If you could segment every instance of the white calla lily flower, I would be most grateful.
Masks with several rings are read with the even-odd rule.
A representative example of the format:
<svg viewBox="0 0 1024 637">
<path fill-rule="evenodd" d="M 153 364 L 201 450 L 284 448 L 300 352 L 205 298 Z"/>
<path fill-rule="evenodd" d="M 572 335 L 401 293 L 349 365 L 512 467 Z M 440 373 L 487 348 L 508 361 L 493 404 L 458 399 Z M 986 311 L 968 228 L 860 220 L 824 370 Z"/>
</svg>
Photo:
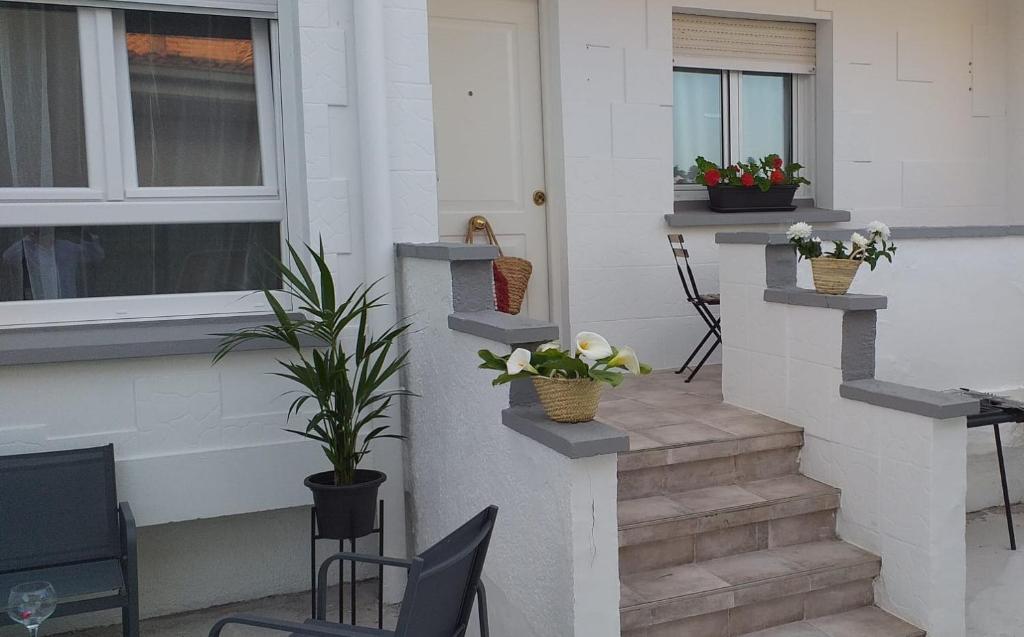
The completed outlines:
<svg viewBox="0 0 1024 637">
<path fill-rule="evenodd" d="M 552 341 L 543 344 L 538 347 L 536 352 L 542 352 L 550 350 L 560 350 L 560 342 L 556 341 Z"/>
<path fill-rule="evenodd" d="M 516 348 L 510 355 L 506 363 L 506 367 L 508 375 L 514 375 L 525 371 L 530 373 L 537 374 L 536 370 L 531 364 L 531 353 L 527 350 L 523 348 Z"/>
<path fill-rule="evenodd" d="M 577 355 L 593 360 L 600 360 L 612 355 L 613 351 L 608 341 L 603 337 L 593 332 L 583 331 L 576 335 L 575 341 Z"/>
<path fill-rule="evenodd" d="M 609 367 L 624 367 L 626 370 L 635 375 L 640 375 L 641 371 L 639 360 L 635 352 L 631 347 L 625 346 L 619 350 L 613 358 L 608 363 Z"/>
</svg>

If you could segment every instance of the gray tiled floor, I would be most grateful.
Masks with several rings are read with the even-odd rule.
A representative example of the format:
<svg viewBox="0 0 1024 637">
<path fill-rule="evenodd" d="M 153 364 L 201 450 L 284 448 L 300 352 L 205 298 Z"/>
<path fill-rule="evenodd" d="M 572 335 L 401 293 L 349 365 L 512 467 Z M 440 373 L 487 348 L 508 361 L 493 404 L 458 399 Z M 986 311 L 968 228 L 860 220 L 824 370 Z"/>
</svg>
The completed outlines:
<svg viewBox="0 0 1024 637">
<path fill-rule="evenodd" d="M 144 637 L 201 637 L 207 635 L 210 628 L 220 617 L 236 613 L 246 613 L 264 615 L 284 620 L 302 621 L 310 615 L 308 592 L 271 597 L 204 609 L 192 612 L 144 620 L 139 630 Z M 376 586 L 373 580 L 357 585 L 357 619 L 361 625 L 371 624 L 376 626 L 377 609 L 376 602 Z M 121 631 L 119 625 L 63 633 L 63 637 L 120 637 Z M 284 635 L 279 633 L 235 627 L 227 629 L 221 634 L 225 637 Z M 393 628 L 397 619 L 398 605 L 385 607 L 384 628 Z M 329 595 L 328 616 L 333 619 L 337 616 L 337 593 L 335 588 Z M 345 593 L 347 603 L 349 591 L 346 584 Z M 44 624 L 43 634 L 48 634 Z"/>
</svg>

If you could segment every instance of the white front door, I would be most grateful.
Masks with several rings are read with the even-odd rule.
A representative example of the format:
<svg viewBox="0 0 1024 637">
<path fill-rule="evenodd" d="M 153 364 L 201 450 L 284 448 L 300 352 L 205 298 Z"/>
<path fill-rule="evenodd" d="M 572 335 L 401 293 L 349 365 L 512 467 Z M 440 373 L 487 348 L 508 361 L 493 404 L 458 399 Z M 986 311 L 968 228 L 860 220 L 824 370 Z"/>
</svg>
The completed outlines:
<svg viewBox="0 0 1024 637">
<path fill-rule="evenodd" d="M 535 202 L 535 192 L 544 193 L 544 177 L 537 0 L 429 0 L 429 49 L 435 126 L 441 239 L 445 241 L 463 241 L 469 218 L 482 214 L 491 222 L 505 255 L 524 257 L 532 262 L 533 270 L 523 311 L 533 318 L 549 319 L 546 214 L 545 204 Z M 477 242 L 486 240 L 481 232 Z"/>
</svg>

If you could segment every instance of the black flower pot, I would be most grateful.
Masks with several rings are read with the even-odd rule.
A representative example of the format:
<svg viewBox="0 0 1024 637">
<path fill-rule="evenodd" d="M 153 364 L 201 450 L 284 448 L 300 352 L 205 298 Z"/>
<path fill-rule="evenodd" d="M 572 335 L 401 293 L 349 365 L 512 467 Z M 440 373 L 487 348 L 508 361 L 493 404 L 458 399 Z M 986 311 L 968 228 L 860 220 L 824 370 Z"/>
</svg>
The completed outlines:
<svg viewBox="0 0 1024 637">
<path fill-rule="evenodd" d="M 793 201 L 798 185 L 773 185 L 767 191 L 763 191 L 758 187 L 742 187 L 721 185 L 707 188 L 709 196 L 709 206 L 712 211 L 724 213 L 737 212 L 751 212 L 790 211 L 796 209 Z"/>
<path fill-rule="evenodd" d="M 376 517 L 379 487 L 386 479 L 386 475 L 380 471 L 356 469 L 354 483 L 349 485 L 335 485 L 333 471 L 323 472 L 311 475 L 304 480 L 304 484 L 312 491 L 316 513 L 317 528 L 321 538 L 344 539 L 363 537 L 373 530 Z"/>
</svg>

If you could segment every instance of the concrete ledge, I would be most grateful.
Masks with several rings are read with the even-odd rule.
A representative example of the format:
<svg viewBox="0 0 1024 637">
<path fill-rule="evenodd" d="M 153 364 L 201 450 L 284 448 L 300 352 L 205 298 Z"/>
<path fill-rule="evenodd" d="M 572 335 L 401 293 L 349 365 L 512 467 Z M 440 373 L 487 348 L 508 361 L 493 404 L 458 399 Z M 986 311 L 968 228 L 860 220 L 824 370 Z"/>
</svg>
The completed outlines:
<svg viewBox="0 0 1024 637">
<path fill-rule="evenodd" d="M 417 244 L 409 243 L 402 243 L 396 244 L 396 255 L 401 257 L 451 261 L 494 260 L 500 255 L 496 246 L 445 242 Z"/>
<path fill-rule="evenodd" d="M 941 392 L 884 381 L 868 379 L 845 382 L 840 385 L 840 395 L 845 398 L 896 410 L 939 419 L 955 418 L 979 413 L 980 408 L 978 400 L 953 392 Z"/>
<path fill-rule="evenodd" d="M 771 224 L 790 224 L 800 221 L 812 223 L 833 223 L 850 221 L 851 215 L 850 211 L 831 210 L 814 207 L 812 200 L 796 200 L 797 209 L 792 211 L 719 213 L 709 210 L 707 200 L 675 201 L 674 213 L 665 215 L 667 224 L 671 227 L 696 227 Z"/>
<path fill-rule="evenodd" d="M 581 458 L 607 454 L 613 454 L 629 450 L 629 439 L 626 433 L 598 421 L 569 424 L 557 423 L 547 418 L 541 406 L 533 407 L 513 407 L 502 412 L 502 419 L 504 424 L 515 431 L 536 441 L 569 458 Z"/>
<path fill-rule="evenodd" d="M 60 326 L 48 326 L 0 329 L 0 366 L 65 362 L 139 358 L 179 355 L 212 354 L 218 347 L 221 337 L 215 335 L 276 321 L 272 314 L 197 318 L 173 319 Z M 239 346 L 240 350 L 282 349 L 281 345 L 267 341 L 255 341 Z M 303 344 L 314 345 L 314 339 L 306 339 Z"/>
<path fill-rule="evenodd" d="M 766 302 L 834 309 L 849 311 L 859 311 L 885 309 L 887 305 L 887 297 L 882 295 L 866 295 L 856 294 L 834 295 L 819 294 L 812 289 L 795 288 L 769 288 L 764 290 L 764 298 Z"/>
<path fill-rule="evenodd" d="M 448 325 L 450 329 L 510 345 L 547 342 L 558 338 L 558 327 L 554 324 L 516 315 L 511 315 L 493 310 L 471 312 L 457 312 L 448 316 Z"/>
<path fill-rule="evenodd" d="M 947 226 L 925 227 L 892 227 L 892 238 L 898 240 L 931 239 L 984 238 L 1016 236 L 1024 236 L 1024 225 L 997 225 L 995 226 Z M 784 245 L 790 243 L 784 233 L 750 232 L 721 232 L 716 234 L 716 242 L 720 244 L 747 244 Z M 850 234 L 858 228 L 851 228 L 847 230 L 823 230 L 815 234 L 826 241 L 835 240 L 849 241 Z"/>
</svg>

